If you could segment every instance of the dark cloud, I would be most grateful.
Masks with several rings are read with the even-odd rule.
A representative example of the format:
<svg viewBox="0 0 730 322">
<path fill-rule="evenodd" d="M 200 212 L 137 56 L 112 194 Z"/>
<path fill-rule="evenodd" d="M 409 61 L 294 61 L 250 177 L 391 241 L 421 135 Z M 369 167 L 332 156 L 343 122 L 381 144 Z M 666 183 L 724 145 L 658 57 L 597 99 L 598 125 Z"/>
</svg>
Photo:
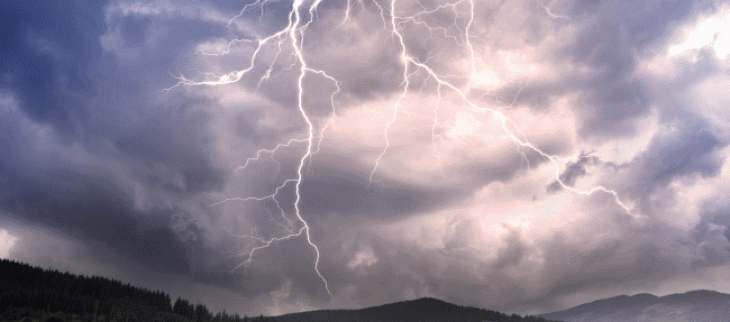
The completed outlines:
<svg viewBox="0 0 730 322">
<path fill-rule="evenodd" d="M 715 5 L 712 1 L 689 2 L 675 1 L 668 3 L 661 1 L 647 1 L 639 3 L 593 2 L 580 2 L 575 2 L 574 13 L 585 18 L 586 28 L 582 29 L 575 42 L 565 49 L 563 57 L 571 57 L 576 64 L 587 66 L 591 72 L 585 84 L 579 90 L 584 93 L 581 107 L 583 118 L 581 133 L 588 136 L 593 135 L 623 136 L 632 134 L 636 130 L 631 119 L 645 114 L 651 106 L 644 82 L 636 77 L 634 73 L 639 60 L 649 54 L 653 54 L 673 35 L 674 27 L 696 16 L 698 12 L 704 12 Z"/>
<path fill-rule="evenodd" d="M 302 185 L 303 209 L 304 213 L 319 214 L 337 213 L 349 216 L 365 216 L 372 219 L 393 220 L 402 216 L 406 216 L 435 207 L 444 207 L 449 204 L 451 198 L 456 198 L 462 192 L 440 187 L 429 188 L 407 183 L 390 182 L 386 183 L 378 182 L 368 183 L 368 174 L 359 168 L 353 168 L 343 159 L 334 155 L 317 155 L 311 169 L 313 176 L 306 179 Z"/>
<path fill-rule="evenodd" d="M 73 232 L 77 238 L 102 242 L 116 251 L 155 270 L 178 274 L 188 272 L 189 261 L 186 249 L 167 223 L 176 206 L 170 207 L 167 201 L 142 209 L 137 208 L 136 188 L 159 194 L 193 195 L 220 189 L 223 183 L 222 172 L 212 161 L 207 148 L 213 142 L 204 131 L 208 118 L 202 113 L 195 113 L 183 108 L 163 112 L 150 101 L 151 96 L 159 95 L 161 75 L 169 76 L 169 62 L 180 54 L 174 51 L 190 45 L 172 36 L 158 45 L 172 49 L 161 56 L 146 55 L 147 60 L 136 60 L 134 68 L 144 67 L 150 73 L 141 77 L 125 69 L 132 66 L 128 57 L 112 58 L 102 45 L 105 34 L 118 32 L 121 38 L 117 45 L 127 48 L 144 47 L 153 33 L 161 28 L 151 19 L 124 18 L 111 25 L 105 23 L 105 2 L 80 2 L 45 4 L 10 1 L 2 4 L 3 25 L 2 78 L 3 108 L 0 144 L 3 148 L 0 203 L 5 211 L 26 222 L 37 222 Z M 179 31 L 187 37 L 210 33 L 204 29 L 185 26 Z M 156 71 L 146 67 L 158 65 Z"/>
<path fill-rule="evenodd" d="M 303 212 L 311 215 L 314 222 L 318 221 L 317 217 L 334 213 L 346 216 L 363 217 L 373 221 L 395 221 L 412 216 L 457 206 L 466 199 L 471 197 L 475 191 L 493 182 L 506 182 L 526 170 L 526 164 L 537 166 L 548 161 L 535 153 L 520 154 L 515 152 L 507 155 L 496 155 L 487 160 L 480 160 L 452 170 L 457 179 L 442 177 L 422 182 L 405 180 L 387 175 L 369 181 L 370 165 L 355 164 L 344 155 L 320 153 L 314 156 L 311 165 L 307 167 L 304 180 L 301 187 L 302 207 Z M 399 171 L 412 171 L 402 167 Z"/>
<path fill-rule="evenodd" d="M 134 213 L 130 198 L 124 192 L 115 191 L 114 184 L 98 177 L 90 177 L 77 173 L 58 173 L 64 170 L 57 169 L 50 179 L 56 179 L 49 183 L 39 185 L 25 182 L 13 182 L 14 191 L 2 195 L 1 204 L 4 210 L 14 214 L 23 221 L 34 222 L 71 231 L 80 239 L 90 238 L 102 242 L 114 250 L 154 269 L 169 273 L 185 273 L 188 268 L 188 260 L 183 246 L 172 231 L 165 227 L 152 227 L 138 221 L 146 216 L 157 217 L 161 215 L 145 213 Z M 68 188 L 75 185 L 76 189 Z"/>
<path fill-rule="evenodd" d="M 663 187 L 676 178 L 687 177 L 696 175 L 704 177 L 717 175 L 725 159 L 717 153 L 719 149 L 726 146 L 727 142 L 717 136 L 702 123 L 691 124 L 683 123 L 680 127 L 672 129 L 655 138 L 645 152 L 636 161 L 632 174 L 636 179 L 635 193 L 642 195 L 650 194 L 658 187 Z"/>
<path fill-rule="evenodd" d="M 62 3 L 47 4 L 18 1 L 10 1 L 3 4 L 3 42 L 2 58 L 3 88 L 13 90 L 23 111 L 30 117 L 37 121 L 52 124 L 61 135 L 72 135 L 85 117 L 89 105 L 83 98 L 94 94 L 97 90 L 92 79 L 94 71 L 90 69 L 89 62 L 94 60 L 100 53 L 98 38 L 103 31 L 103 10 L 104 2 L 66 4 Z"/>
<path fill-rule="evenodd" d="M 698 241 L 708 239 L 708 236 L 712 235 L 721 234 L 730 241 L 730 207 L 727 206 L 728 197 L 721 192 L 720 195 L 714 197 L 702 205 L 702 219 L 697 225 L 695 229 L 693 238 Z M 725 257 L 730 256 L 730 248 L 725 248 Z"/>
<path fill-rule="evenodd" d="M 585 168 L 587 164 L 594 162 L 593 158 L 585 155 L 581 155 L 578 160 L 579 161 L 569 163 L 564 171 L 559 175 L 560 182 L 556 181 L 550 184 L 547 188 L 548 192 L 554 192 L 560 190 L 562 187 L 560 183 L 561 182 L 566 185 L 571 187 L 574 186 L 576 180 L 581 177 L 586 175 L 586 171 Z"/>
<path fill-rule="evenodd" d="M 140 180 L 145 180 L 148 185 L 179 193 L 192 194 L 221 189 L 224 181 L 222 171 L 215 167 L 206 153 L 209 145 L 215 144 L 212 140 L 206 136 L 201 137 L 199 133 L 190 132 L 191 128 L 204 130 L 207 117 L 204 113 L 193 113 L 192 115 L 180 118 L 177 124 L 164 124 L 161 119 L 151 118 L 134 131 L 114 139 L 114 147 L 121 153 L 128 156 L 134 156 L 133 163 L 139 162 Z M 175 182 L 168 179 L 169 173 L 175 174 L 179 179 Z M 175 121 L 176 117 L 167 116 L 166 122 Z"/>
</svg>

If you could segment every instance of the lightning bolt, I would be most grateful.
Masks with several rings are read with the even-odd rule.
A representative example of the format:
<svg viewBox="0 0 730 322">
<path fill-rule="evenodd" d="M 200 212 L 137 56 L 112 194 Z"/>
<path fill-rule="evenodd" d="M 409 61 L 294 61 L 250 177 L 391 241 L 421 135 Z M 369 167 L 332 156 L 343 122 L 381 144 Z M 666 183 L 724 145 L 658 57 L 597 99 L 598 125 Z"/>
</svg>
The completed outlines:
<svg viewBox="0 0 730 322">
<path fill-rule="evenodd" d="M 562 160 L 545 152 L 529 141 L 512 119 L 499 110 L 479 105 L 472 92 L 478 61 L 471 34 L 475 18 L 475 0 L 458 0 L 429 8 L 417 1 L 422 10 L 409 14 L 400 14 L 398 10 L 400 1 L 348 0 L 342 18 L 337 28 L 346 28 L 356 7 L 366 10 L 371 3 L 380 14 L 383 26 L 399 49 L 399 60 L 402 67 L 400 92 L 393 106 L 390 118 L 383 130 L 383 148 L 375 159 L 368 178 L 368 185 L 378 181 L 378 171 L 391 146 L 390 132 L 404 113 L 403 102 L 411 93 L 412 77 L 419 73 L 425 73 L 427 80 L 435 82 L 437 97 L 432 113 L 431 141 L 441 175 L 445 177 L 436 143 L 436 128 L 440 125 L 439 110 L 444 94 L 448 91 L 455 94 L 465 110 L 489 115 L 499 122 L 501 130 L 517 147 L 535 153 L 552 163 L 555 170 L 555 180 L 563 188 L 576 194 L 589 195 L 601 192 L 611 195 L 616 203 L 627 213 L 635 217 L 616 191 L 600 186 L 585 190 L 574 188 L 560 178 Z M 264 73 L 258 80 L 257 89 L 274 75 L 275 65 L 284 52 L 284 47 L 291 47 L 291 56 L 294 60 L 289 66 L 291 71 L 297 70 L 297 108 L 302 119 L 306 124 L 306 130 L 302 137 L 292 138 L 271 148 L 259 150 L 242 165 L 236 169 L 235 173 L 245 172 L 252 163 L 267 157 L 277 164 L 277 173 L 281 167 L 275 156 L 278 151 L 296 146 L 303 146 L 294 177 L 285 179 L 270 195 L 224 199 L 213 206 L 231 202 L 273 202 L 276 206 L 278 214 L 269 213 L 269 218 L 282 230 L 278 236 L 263 238 L 255 229 L 249 234 L 228 233 L 249 242 L 242 248 L 241 255 L 247 259 L 237 267 L 248 267 L 257 252 L 281 241 L 302 237 L 314 252 L 314 270 L 329 298 L 333 298 L 328 281 L 319 269 L 321 255 L 320 250 L 312 240 L 311 229 L 301 210 L 302 197 L 301 190 L 307 164 L 311 165 L 312 158 L 320 149 L 320 145 L 328 128 L 336 118 L 335 97 L 340 91 L 339 81 L 324 70 L 308 66 L 304 49 L 305 35 L 309 26 L 313 23 L 322 0 L 294 0 L 288 13 L 287 25 L 267 36 L 250 39 L 236 39 L 229 41 L 226 49 L 217 53 L 199 53 L 203 55 L 228 55 L 233 46 L 253 46 L 246 68 L 222 74 L 204 74 L 204 80 L 194 80 L 181 75 L 172 75 L 178 82 L 162 92 L 168 92 L 182 86 L 219 86 L 239 82 L 253 70 L 265 47 L 274 45 L 278 50 Z M 407 23 L 424 27 L 432 34 L 439 34 L 453 41 L 468 53 L 469 76 L 440 74 L 430 63 L 431 57 L 422 61 L 410 51 L 405 38 L 405 30 Z M 337 88 L 330 95 L 331 112 L 325 125 L 316 127 L 304 104 L 304 79 L 309 75 L 325 78 Z M 240 12 L 229 20 L 228 27 L 234 26 L 236 21 L 252 10 L 260 10 L 262 19 L 265 6 L 272 0 L 258 0 L 243 6 Z M 429 24 L 429 16 L 446 11 L 452 12 L 454 21 L 451 28 Z M 294 188 L 293 215 L 288 216 L 279 198 L 286 187 Z M 554 14 L 540 0 L 534 0 L 553 18 L 568 18 Z M 520 87 L 510 106 L 515 104 L 521 92 L 530 82 Z M 466 23 L 458 22 L 465 14 Z M 461 86 L 454 79 L 465 81 Z M 457 30 L 457 34 L 450 33 L 450 29 Z"/>
<path fill-rule="evenodd" d="M 474 0 L 461 0 L 437 6 L 432 9 L 426 9 L 419 1 L 419 5 L 425 10 L 406 16 L 398 16 L 397 11 L 396 0 L 390 0 L 389 19 L 386 18 L 386 12 L 382 6 L 374 2 L 380 10 L 382 19 L 390 21 L 388 28 L 400 47 L 400 60 L 403 66 L 403 90 L 393 107 L 393 116 L 384 128 L 384 147 L 376 159 L 369 177 L 369 183 L 374 182 L 377 171 L 383 158 L 387 153 L 390 147 L 389 133 L 391 128 L 397 121 L 402 109 L 401 102 L 408 94 L 408 89 L 411 82 L 409 76 L 414 73 L 411 69 L 422 71 L 437 82 L 437 91 L 438 97 L 436 110 L 441 99 L 443 89 L 448 89 L 456 93 L 468 110 L 481 113 L 489 113 L 500 122 L 502 131 L 518 146 L 534 152 L 551 162 L 554 166 L 555 172 L 555 180 L 562 188 L 577 194 L 586 195 L 602 192 L 611 195 L 616 203 L 628 214 L 636 219 L 642 218 L 632 213 L 631 209 L 622 201 L 616 191 L 599 185 L 587 190 L 577 189 L 567 184 L 560 178 L 561 166 L 557 157 L 548 154 L 527 140 L 526 136 L 519 130 L 514 121 L 498 110 L 480 106 L 473 100 L 468 97 L 473 77 L 476 72 L 476 64 L 475 51 L 470 41 L 469 31 L 474 21 Z M 463 32 L 464 37 L 461 45 L 466 47 L 470 57 L 472 73 L 464 90 L 438 73 L 425 62 L 421 62 L 418 58 L 410 54 L 404 40 L 403 25 L 408 22 L 427 27 L 430 33 L 439 32 L 450 38 L 460 42 L 456 36 L 449 36 L 443 27 L 432 27 L 422 18 L 439 11 L 447 9 L 452 10 L 454 17 L 454 26 L 461 31 L 456 21 L 459 14 L 457 7 L 463 4 L 468 6 L 468 20 Z M 569 18 L 553 14 L 547 6 L 536 0 L 541 7 L 553 18 Z M 519 94 L 528 84 L 523 84 L 510 105 L 515 103 Z M 436 118 L 433 124 L 432 137 L 438 122 Z"/>
<path fill-rule="evenodd" d="M 571 18 L 566 16 L 556 14 L 552 12 L 552 3 L 548 6 L 544 5 L 541 0 L 535 0 L 545 11 L 551 18 L 560 19 L 571 20 Z"/>
<path fill-rule="evenodd" d="M 304 177 L 305 164 L 318 151 L 324 132 L 332 121 L 332 117 L 319 133 L 315 133 L 315 127 L 303 104 L 304 78 L 309 74 L 319 75 L 333 82 L 337 88 L 330 96 L 333 117 L 335 113 L 335 96 L 339 91 L 339 84 L 336 79 L 322 70 L 314 69 L 308 66 L 302 47 L 306 30 L 313 21 L 321 0 L 313 1 L 307 9 L 303 0 L 294 0 L 288 16 L 288 24 L 283 28 L 267 37 L 253 40 L 245 39 L 235 39 L 229 42 L 226 50 L 215 55 L 229 55 L 232 46 L 238 44 L 252 44 L 256 46 L 246 68 L 228 73 L 217 75 L 214 79 L 195 81 L 181 75 L 175 77 L 179 82 L 162 92 L 170 91 L 180 86 L 219 86 L 238 82 L 255 68 L 258 57 L 265 46 L 274 43 L 278 48 L 276 55 L 257 85 L 257 91 L 263 82 L 270 78 L 274 69 L 274 65 L 282 52 L 282 48 L 287 40 L 293 51 L 292 55 L 296 60 L 293 65 L 299 65 L 297 99 L 297 107 L 301 116 L 307 125 L 307 137 L 303 139 L 294 138 L 271 149 L 258 150 L 255 157 L 248 158 L 244 164 L 236 169 L 235 172 L 245 171 L 251 163 L 267 155 L 277 164 L 277 172 L 281 164 L 273 157 L 277 151 L 298 143 L 306 145 L 305 151 L 299 160 L 295 178 L 287 179 L 270 195 L 258 197 L 236 198 L 228 198 L 212 205 L 213 206 L 235 201 L 240 202 L 271 201 L 275 203 L 282 221 L 270 216 L 285 233 L 281 236 L 266 238 L 260 237 L 257 233 L 247 234 L 228 233 L 232 235 L 252 242 L 244 247 L 243 254 L 247 259 L 236 268 L 249 265 L 257 251 L 270 247 L 274 243 L 298 237 L 304 237 L 307 243 L 315 251 L 314 270 L 323 285 L 331 301 L 332 297 L 328 282 L 319 269 L 321 253 L 316 244 L 312 241 L 311 230 L 308 223 L 303 217 L 301 211 L 301 187 Z M 293 203 L 294 209 L 294 220 L 288 219 L 278 197 L 288 185 L 294 185 L 295 199 Z M 270 0 L 258 0 L 244 6 L 238 14 L 229 20 L 228 27 L 232 26 L 235 20 L 243 16 L 249 9 L 260 8 L 262 18 L 264 7 Z M 307 12 L 307 17 L 302 17 L 302 8 Z"/>
</svg>

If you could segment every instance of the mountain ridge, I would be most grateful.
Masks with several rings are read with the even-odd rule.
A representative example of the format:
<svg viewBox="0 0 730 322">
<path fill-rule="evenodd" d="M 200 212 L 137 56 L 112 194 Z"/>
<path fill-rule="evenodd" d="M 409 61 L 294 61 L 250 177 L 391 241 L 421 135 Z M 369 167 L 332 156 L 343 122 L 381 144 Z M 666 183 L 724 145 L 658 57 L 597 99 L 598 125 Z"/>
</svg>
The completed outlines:
<svg viewBox="0 0 730 322">
<path fill-rule="evenodd" d="M 359 309 L 337 310 L 320 310 L 286 314 L 275 317 L 278 322 L 303 322 L 326 321 L 370 322 L 387 321 L 410 322 L 436 322 L 461 321 L 465 322 L 474 321 L 491 321 L 498 322 L 502 321 L 519 322 L 547 322 L 548 320 L 544 318 L 533 316 L 522 317 L 515 314 L 509 315 L 500 312 L 471 307 L 461 306 L 449 303 L 439 299 L 425 297 L 413 300 L 397 302 Z"/>
<path fill-rule="evenodd" d="M 730 321 L 730 294 L 709 290 L 694 290 L 686 292 L 659 296 L 646 293 L 642 293 L 630 296 L 624 295 L 603 299 L 583 304 L 564 310 L 538 315 L 547 319 L 555 319 L 567 322 L 652 322 L 656 321 L 669 322 L 675 321 L 712 322 Z"/>
</svg>

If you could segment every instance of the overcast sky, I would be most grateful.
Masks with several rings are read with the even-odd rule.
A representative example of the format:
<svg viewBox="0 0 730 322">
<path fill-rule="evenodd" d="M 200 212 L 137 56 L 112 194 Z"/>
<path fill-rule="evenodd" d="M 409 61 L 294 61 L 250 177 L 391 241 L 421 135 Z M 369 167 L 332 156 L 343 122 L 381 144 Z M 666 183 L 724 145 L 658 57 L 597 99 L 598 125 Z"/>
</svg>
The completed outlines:
<svg viewBox="0 0 730 322">
<path fill-rule="evenodd" d="M 271 314 L 321 308 L 354 308 L 428 296 L 459 304 L 520 313 L 546 312 L 609 296 L 647 292 L 665 294 L 703 288 L 730 293 L 730 3 L 726 1 L 421 0 L 346 0 L 11 1 L 0 2 L 0 229 L 0 257 L 82 274 L 107 276 L 241 314 Z"/>
</svg>

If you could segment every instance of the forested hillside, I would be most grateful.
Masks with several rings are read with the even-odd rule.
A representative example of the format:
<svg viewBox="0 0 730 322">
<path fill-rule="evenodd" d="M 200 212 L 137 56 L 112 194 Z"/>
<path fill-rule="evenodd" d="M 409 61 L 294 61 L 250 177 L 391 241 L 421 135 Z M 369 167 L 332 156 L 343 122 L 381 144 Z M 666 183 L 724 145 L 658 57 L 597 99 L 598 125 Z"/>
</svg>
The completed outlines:
<svg viewBox="0 0 730 322">
<path fill-rule="evenodd" d="M 0 321 L 158 321 L 201 322 L 267 322 L 274 321 L 274 318 L 261 317 L 251 318 L 223 313 L 212 314 L 202 303 L 195 305 L 184 299 L 177 299 L 173 305 L 169 295 L 159 291 L 152 291 L 102 277 L 87 277 L 51 270 L 46 270 L 28 265 L 7 260 L 0 260 Z"/>
</svg>

